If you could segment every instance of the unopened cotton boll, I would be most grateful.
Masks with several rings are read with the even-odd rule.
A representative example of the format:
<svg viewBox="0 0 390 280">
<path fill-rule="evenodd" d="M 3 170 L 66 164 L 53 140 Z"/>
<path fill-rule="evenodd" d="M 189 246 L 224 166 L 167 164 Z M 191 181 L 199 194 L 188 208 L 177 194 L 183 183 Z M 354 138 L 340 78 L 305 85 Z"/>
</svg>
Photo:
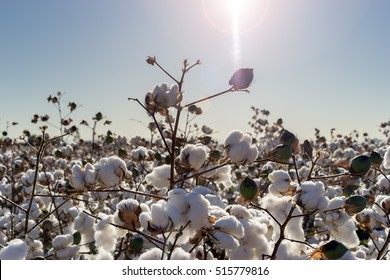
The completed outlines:
<svg viewBox="0 0 390 280">
<path fill-rule="evenodd" d="M 26 259 L 28 252 L 28 247 L 27 245 L 23 240 L 19 239 L 14 239 L 10 241 L 9 241 L 7 245 L 8 246 L 6 246 L 0 250 L 0 260 L 22 260 Z"/>
<path fill-rule="evenodd" d="M 146 182 L 154 187 L 159 190 L 163 188 L 168 188 L 170 185 L 170 178 L 171 166 L 167 164 L 165 164 L 154 168 L 152 172 L 145 176 L 145 178 Z"/>
<path fill-rule="evenodd" d="M 249 87 L 252 82 L 254 77 L 252 68 L 241 68 L 237 70 L 236 70 L 232 76 L 229 81 L 229 85 L 231 85 L 232 86 L 234 90 L 243 90 Z"/>
</svg>

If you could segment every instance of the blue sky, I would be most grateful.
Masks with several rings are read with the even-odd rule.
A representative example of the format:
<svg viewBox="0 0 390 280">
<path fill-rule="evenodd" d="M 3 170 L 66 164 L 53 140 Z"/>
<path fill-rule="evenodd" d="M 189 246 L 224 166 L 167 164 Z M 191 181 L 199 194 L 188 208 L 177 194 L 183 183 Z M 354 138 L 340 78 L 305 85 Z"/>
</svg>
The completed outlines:
<svg viewBox="0 0 390 280">
<path fill-rule="evenodd" d="M 0 95 L 1 99 L 0 130 L 5 130 L 7 121 L 20 123 L 9 129 L 9 135 L 17 138 L 25 128 L 38 134 L 38 127 L 30 123 L 33 114 L 49 114 L 51 123 L 58 124 L 58 113 L 52 104 L 47 103 L 47 97 L 59 91 L 65 92 L 64 103 L 72 101 L 82 106 L 71 115 L 76 125 L 83 119 L 89 121 L 99 111 L 113 122 L 110 127 L 98 127 L 98 132 L 103 133 L 108 128 L 118 134 L 127 136 L 148 135 L 148 131 L 134 119 L 147 123 L 146 113 L 135 103 L 128 101 L 128 96 L 141 99 L 156 84 L 173 82 L 160 71 L 145 62 L 146 57 L 155 55 L 160 63 L 175 76 L 179 76 L 183 60 L 187 58 L 191 63 L 199 59 L 203 62 L 188 74 L 184 86 L 184 104 L 226 89 L 232 73 L 239 67 L 253 67 L 255 78 L 249 93 L 231 93 L 203 104 L 204 112 L 195 122 L 208 125 L 218 132 L 215 137 L 223 139 L 231 129 L 250 131 L 247 123 L 252 115 L 251 105 L 269 110 L 271 122 L 282 118 L 287 129 L 296 133 L 301 139 L 314 137 L 314 128 L 319 128 L 326 137 L 332 127 L 336 132 L 347 134 L 355 129 L 379 137 L 378 129 L 381 122 L 389 121 L 390 65 L 390 1 L 336 0 L 319 1 L 305 0 L 243 0 L 248 7 L 229 9 L 232 0 L 137 0 L 129 1 L 77 0 L 57 1 L 45 0 L 27 1 L 0 0 Z M 50 133 L 57 136 L 58 130 L 50 127 Z M 82 131 L 82 137 L 88 138 L 89 130 Z"/>
</svg>

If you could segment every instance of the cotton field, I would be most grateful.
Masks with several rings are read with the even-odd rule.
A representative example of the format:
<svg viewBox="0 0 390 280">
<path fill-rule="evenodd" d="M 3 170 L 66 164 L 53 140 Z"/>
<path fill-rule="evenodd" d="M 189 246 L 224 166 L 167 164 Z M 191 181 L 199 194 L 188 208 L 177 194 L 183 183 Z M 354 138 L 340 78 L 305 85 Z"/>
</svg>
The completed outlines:
<svg viewBox="0 0 390 280">
<path fill-rule="evenodd" d="M 233 127 L 221 143 L 213 138 L 213 128 L 200 124 L 195 134 L 178 121 L 186 116 L 195 117 L 203 112 L 197 104 L 212 98 L 220 98 L 231 92 L 249 91 L 254 75 L 253 68 L 241 68 L 226 79 L 228 88 L 207 98 L 186 104 L 182 103 L 184 78 L 200 61 L 191 64 L 185 59 L 180 79 L 167 74 L 173 84 L 154 85 L 143 101 L 129 97 L 129 101 L 143 108 L 149 120 L 150 139 L 137 136 L 127 138 L 111 132 L 97 134 L 96 127 L 100 122 L 111 123 L 98 112 L 93 118 L 93 126 L 83 119 L 80 124 L 91 128 L 92 140 L 85 141 L 76 138 L 77 128 L 69 117 L 61 118 L 61 135 L 48 135 L 46 123 L 47 116 L 32 117 L 39 126 L 37 135 L 26 130 L 22 138 L 12 139 L 5 134 L 0 139 L 0 259 L 95 260 L 250 260 L 300 260 L 321 259 L 378 260 L 390 258 L 390 144 L 386 129 L 390 124 L 383 124 L 384 140 L 353 135 L 333 135 L 328 140 L 318 132 L 310 139 L 300 139 L 279 120 L 270 120 L 268 111 L 252 107 L 251 131 L 242 131 Z M 154 56 L 146 59 L 150 65 L 167 73 Z M 61 94 L 49 97 L 48 101 L 58 106 Z M 78 107 L 75 103 L 69 103 L 70 113 Z"/>
</svg>

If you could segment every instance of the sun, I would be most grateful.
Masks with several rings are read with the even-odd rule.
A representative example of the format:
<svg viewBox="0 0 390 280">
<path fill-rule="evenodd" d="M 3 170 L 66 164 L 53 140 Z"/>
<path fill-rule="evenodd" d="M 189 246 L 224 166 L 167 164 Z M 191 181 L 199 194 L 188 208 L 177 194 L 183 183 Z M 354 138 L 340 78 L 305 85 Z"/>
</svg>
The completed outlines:
<svg viewBox="0 0 390 280">
<path fill-rule="evenodd" d="M 208 22 L 215 28 L 226 33 L 230 33 L 233 34 L 238 32 L 242 33 L 251 31 L 258 27 L 265 18 L 269 9 L 270 0 L 202 0 L 202 6 L 204 14 Z"/>
</svg>

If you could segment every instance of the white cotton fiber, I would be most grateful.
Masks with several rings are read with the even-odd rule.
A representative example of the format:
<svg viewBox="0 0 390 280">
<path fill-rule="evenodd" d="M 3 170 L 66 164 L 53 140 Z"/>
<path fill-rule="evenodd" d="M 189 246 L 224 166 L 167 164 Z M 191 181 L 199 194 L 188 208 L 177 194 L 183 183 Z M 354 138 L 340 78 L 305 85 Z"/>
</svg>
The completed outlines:
<svg viewBox="0 0 390 280">
<path fill-rule="evenodd" d="M 19 239 L 15 239 L 8 242 L 7 246 L 6 246 L 0 250 L 0 260 L 23 260 L 26 258 L 28 251 L 28 247 L 26 243 L 23 240 Z"/>
<path fill-rule="evenodd" d="M 152 172 L 145 176 L 145 178 L 146 182 L 154 187 L 159 190 L 163 188 L 168 188 L 170 185 L 170 178 L 171 166 L 166 164 L 162 165 L 154 168 Z"/>
<path fill-rule="evenodd" d="M 139 260 L 161 260 L 162 255 L 162 251 L 160 249 L 156 248 L 152 248 L 152 249 L 146 251 L 140 255 Z"/>
<path fill-rule="evenodd" d="M 96 166 L 95 164 L 96 172 L 96 178 L 99 182 L 101 188 L 106 188 L 115 186 L 120 183 L 127 173 L 127 168 L 125 162 L 121 159 L 117 157 L 113 156 L 108 158 L 102 158 Z"/>
<path fill-rule="evenodd" d="M 215 244 L 221 248 L 229 250 L 234 250 L 238 248 L 239 247 L 239 243 L 238 240 L 231 235 L 218 230 L 213 232 L 213 239 L 215 239 Z"/>
<path fill-rule="evenodd" d="M 386 169 L 390 169 L 390 146 L 388 146 L 385 153 L 384 152 L 383 163 L 383 167 Z"/>
<path fill-rule="evenodd" d="M 223 216 L 215 222 L 214 227 L 218 230 L 224 232 L 233 236 L 237 238 L 241 238 L 244 237 L 244 229 L 242 225 L 239 221 L 235 216 Z"/>
<path fill-rule="evenodd" d="M 189 205 L 189 210 L 187 214 L 188 220 L 192 221 L 191 222 L 190 227 L 196 230 L 199 229 L 208 224 L 208 209 L 210 205 L 209 200 L 205 199 L 203 195 L 199 194 L 189 193 L 187 196 L 187 202 Z"/>
</svg>

